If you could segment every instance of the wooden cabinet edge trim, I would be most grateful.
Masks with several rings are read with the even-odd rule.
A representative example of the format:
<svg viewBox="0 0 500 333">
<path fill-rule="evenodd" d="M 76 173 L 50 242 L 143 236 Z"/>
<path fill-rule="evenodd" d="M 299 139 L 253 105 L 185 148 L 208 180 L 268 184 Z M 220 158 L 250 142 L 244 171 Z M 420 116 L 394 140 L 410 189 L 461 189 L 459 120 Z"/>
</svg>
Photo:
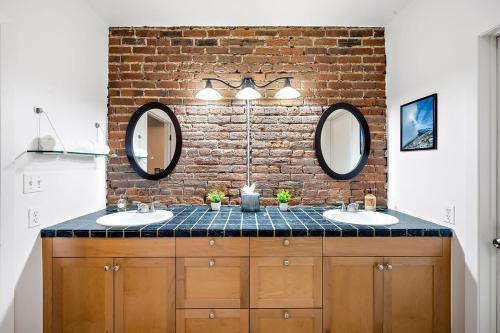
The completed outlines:
<svg viewBox="0 0 500 333">
<path fill-rule="evenodd" d="M 42 263 L 43 285 L 43 333 L 52 333 L 52 268 L 53 264 L 52 260 L 53 256 L 53 238 L 42 238 Z"/>
</svg>

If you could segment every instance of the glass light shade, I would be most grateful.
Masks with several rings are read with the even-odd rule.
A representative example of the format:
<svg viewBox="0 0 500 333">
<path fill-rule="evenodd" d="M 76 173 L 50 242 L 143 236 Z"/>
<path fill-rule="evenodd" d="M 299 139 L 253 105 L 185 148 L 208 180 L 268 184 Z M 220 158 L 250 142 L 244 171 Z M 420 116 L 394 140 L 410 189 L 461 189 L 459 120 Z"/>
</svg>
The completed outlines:
<svg viewBox="0 0 500 333">
<path fill-rule="evenodd" d="M 276 92 L 275 97 L 275 98 L 280 99 L 294 99 L 300 97 L 300 93 L 297 90 L 290 86 L 286 86 Z"/>
<path fill-rule="evenodd" d="M 235 97 L 236 99 L 245 100 L 253 100 L 258 99 L 262 97 L 259 91 L 251 87 L 246 87 L 240 90 L 239 90 Z"/>
<path fill-rule="evenodd" d="M 212 101 L 220 100 L 222 99 L 222 95 L 216 90 L 210 87 L 207 87 L 201 90 L 196 94 L 196 98 L 201 100 Z"/>
</svg>

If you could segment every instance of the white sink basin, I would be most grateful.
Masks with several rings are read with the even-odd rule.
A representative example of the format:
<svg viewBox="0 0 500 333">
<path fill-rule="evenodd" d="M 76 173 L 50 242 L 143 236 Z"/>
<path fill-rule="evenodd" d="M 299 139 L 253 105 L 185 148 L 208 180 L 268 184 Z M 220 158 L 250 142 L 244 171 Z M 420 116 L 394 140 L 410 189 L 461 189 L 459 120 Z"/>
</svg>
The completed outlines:
<svg viewBox="0 0 500 333">
<path fill-rule="evenodd" d="M 360 211 L 356 212 L 346 212 L 339 209 L 331 209 L 333 210 L 328 210 L 323 213 L 323 216 L 327 219 L 338 222 L 348 223 L 348 224 L 376 226 L 393 225 L 398 223 L 399 219 L 395 217 L 390 215 L 377 212 Z"/>
<path fill-rule="evenodd" d="M 111 227 L 118 226 L 126 227 L 127 226 L 136 226 L 164 222 L 169 220 L 173 217 L 173 213 L 169 211 L 163 210 L 156 210 L 155 212 L 145 213 L 139 213 L 135 211 L 119 212 L 111 214 L 98 218 L 96 221 L 98 224 Z"/>
</svg>

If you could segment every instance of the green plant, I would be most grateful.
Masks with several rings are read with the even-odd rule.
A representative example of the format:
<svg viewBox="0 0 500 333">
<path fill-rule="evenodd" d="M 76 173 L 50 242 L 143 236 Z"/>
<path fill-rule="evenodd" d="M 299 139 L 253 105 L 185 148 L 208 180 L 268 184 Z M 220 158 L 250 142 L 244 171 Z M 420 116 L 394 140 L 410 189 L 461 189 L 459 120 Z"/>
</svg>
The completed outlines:
<svg viewBox="0 0 500 333">
<path fill-rule="evenodd" d="M 282 190 L 278 190 L 277 195 L 277 199 L 279 203 L 286 203 L 291 199 L 291 195 L 288 190 L 280 189 Z"/>
<path fill-rule="evenodd" d="M 213 190 L 207 194 L 207 199 L 211 202 L 216 203 L 221 202 L 224 198 L 225 196 L 224 192 L 217 190 Z"/>
</svg>

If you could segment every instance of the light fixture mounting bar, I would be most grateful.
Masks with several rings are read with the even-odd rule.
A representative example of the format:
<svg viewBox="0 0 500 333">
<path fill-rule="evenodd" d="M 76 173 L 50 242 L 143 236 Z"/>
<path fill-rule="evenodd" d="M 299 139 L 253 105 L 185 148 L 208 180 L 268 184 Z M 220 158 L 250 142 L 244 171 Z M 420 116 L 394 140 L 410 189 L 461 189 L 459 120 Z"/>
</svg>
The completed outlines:
<svg viewBox="0 0 500 333">
<path fill-rule="evenodd" d="M 259 88 L 264 88 L 274 83 L 282 80 L 290 82 L 289 81 L 294 78 L 292 77 L 280 77 L 275 79 L 274 79 L 263 85 L 257 85 L 254 80 L 254 82 L 255 86 Z"/>
<path fill-rule="evenodd" d="M 219 82 L 233 89 L 238 89 L 242 87 L 246 84 L 250 84 L 258 88 L 264 88 L 276 82 L 283 80 L 286 82 L 284 83 L 289 83 L 291 79 L 293 79 L 294 78 L 290 76 L 286 76 L 284 77 L 280 77 L 270 81 L 262 85 L 258 85 L 252 77 L 244 77 L 239 85 L 233 85 L 223 80 L 216 78 L 203 78 L 203 80 L 209 82 L 214 81 Z"/>
</svg>

